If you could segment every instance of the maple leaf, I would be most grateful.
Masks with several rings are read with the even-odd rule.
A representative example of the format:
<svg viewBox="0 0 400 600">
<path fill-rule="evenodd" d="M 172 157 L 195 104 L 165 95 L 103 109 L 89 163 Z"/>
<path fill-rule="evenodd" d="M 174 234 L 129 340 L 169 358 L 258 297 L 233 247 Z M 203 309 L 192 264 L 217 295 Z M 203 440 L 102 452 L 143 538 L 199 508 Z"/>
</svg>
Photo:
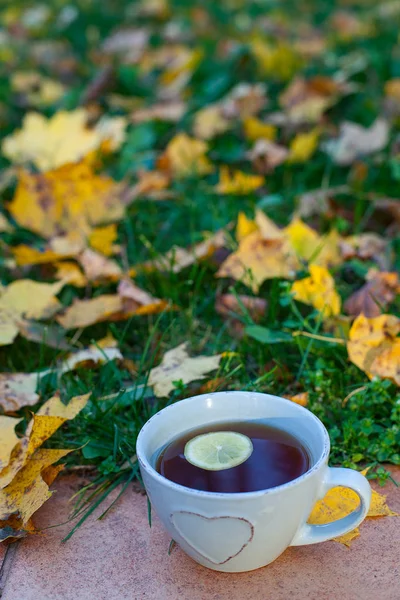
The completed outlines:
<svg viewBox="0 0 400 600">
<path fill-rule="evenodd" d="M 368 318 L 361 314 L 355 319 L 349 333 L 349 339 L 347 345 L 348 354 L 350 360 L 370 377 L 376 376 L 389 379 L 400 386 L 400 340 L 397 336 L 400 331 L 400 319 L 392 315 L 385 314 L 372 318 Z"/>
<path fill-rule="evenodd" d="M 22 418 L 16 418 L 4 416 L 0 416 L 0 469 L 7 465 L 8 465 L 11 455 L 13 448 L 15 447 L 19 440 L 15 432 L 15 428 L 22 420 Z"/>
<path fill-rule="evenodd" d="M 74 232 L 83 236 L 89 234 L 93 227 L 118 220 L 124 215 L 124 206 L 120 197 L 122 187 L 107 176 L 96 175 L 87 163 L 79 163 L 64 166 L 52 171 L 42 174 L 34 174 L 21 170 L 19 174 L 19 180 L 14 198 L 8 206 L 11 213 L 20 226 L 33 231 L 47 239 L 60 235 Z"/>
<path fill-rule="evenodd" d="M 341 263 L 341 258 L 339 250 L 339 246 L 340 238 L 337 232 L 333 230 L 325 236 L 321 236 L 301 220 L 296 217 L 294 217 L 290 224 L 284 229 L 285 234 L 287 235 L 294 250 L 299 257 L 307 261 L 312 260 L 313 263 L 322 266 L 333 266 Z"/>
<path fill-rule="evenodd" d="M 10 160 L 19 164 L 33 163 L 40 171 L 48 171 L 69 163 L 76 162 L 100 147 L 103 142 L 110 141 L 113 150 L 122 142 L 121 120 L 113 121 L 108 118 L 107 125 L 102 122 L 98 128 L 87 129 L 88 112 L 84 109 L 77 109 L 71 112 L 61 111 L 49 119 L 37 113 L 29 113 L 25 116 L 22 129 L 4 139 L 2 147 L 4 155 Z M 116 136 L 113 127 L 117 122 L 118 135 Z"/>
<path fill-rule="evenodd" d="M 117 231 L 117 225 L 114 223 L 102 227 L 98 227 L 93 229 L 89 235 L 88 241 L 91 247 L 98 252 L 107 256 L 114 254 L 118 249 L 114 244 L 118 236 Z"/>
<path fill-rule="evenodd" d="M 292 279 L 299 266 L 299 264 L 291 248 L 286 240 L 265 240 L 261 232 L 258 230 L 246 236 L 240 243 L 238 250 L 228 256 L 221 266 L 216 275 L 218 277 L 230 277 L 245 284 L 257 293 L 262 282 L 267 279 L 276 278 Z"/>
<path fill-rule="evenodd" d="M 181 381 L 185 384 L 195 380 L 204 379 L 206 374 L 218 368 L 222 355 L 218 354 L 213 356 L 199 356 L 192 358 L 187 353 L 187 344 L 183 343 L 165 353 L 161 363 L 150 371 L 148 383 L 152 386 L 157 397 L 167 397 L 174 388 L 174 381 Z"/>
<path fill-rule="evenodd" d="M 236 238 L 238 242 L 239 242 L 252 232 L 257 231 L 258 227 L 257 223 L 254 220 L 248 219 L 244 212 L 240 212 L 238 216 L 236 228 Z"/>
<path fill-rule="evenodd" d="M 341 303 L 340 297 L 336 291 L 334 281 L 327 269 L 315 264 L 310 264 L 309 267 L 310 276 L 301 280 L 295 281 L 292 285 L 291 290 L 295 299 L 302 302 L 313 306 L 325 316 L 337 315 L 340 313 Z"/>
<path fill-rule="evenodd" d="M 222 167 L 220 171 L 220 180 L 215 189 L 218 193 L 225 194 L 247 194 L 261 187 L 264 183 L 264 177 L 259 175 L 252 175 L 236 170 L 230 175 L 228 167 Z"/>
<path fill-rule="evenodd" d="M 168 167 L 176 177 L 185 177 L 197 174 L 200 175 L 209 173 L 212 169 L 212 165 L 206 156 L 208 146 L 203 140 L 199 140 L 189 137 L 186 133 L 176 135 L 169 143 L 164 153 Z"/>
</svg>

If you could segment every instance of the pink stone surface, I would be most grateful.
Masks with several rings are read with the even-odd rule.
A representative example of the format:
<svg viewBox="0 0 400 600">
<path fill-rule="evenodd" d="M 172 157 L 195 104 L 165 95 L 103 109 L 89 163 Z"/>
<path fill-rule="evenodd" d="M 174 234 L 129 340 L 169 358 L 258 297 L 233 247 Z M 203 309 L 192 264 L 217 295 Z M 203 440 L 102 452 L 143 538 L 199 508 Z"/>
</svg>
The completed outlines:
<svg viewBox="0 0 400 600">
<path fill-rule="evenodd" d="M 212 572 L 196 564 L 177 547 L 168 556 L 169 538 L 153 514 L 153 528 L 148 527 L 146 498 L 129 489 L 104 520 L 91 519 L 78 530 L 69 542 L 62 544 L 61 539 L 70 530 L 71 524 L 46 530 L 42 535 L 30 537 L 19 544 L 6 580 L 2 600 L 232 600 L 400 600 L 400 517 L 369 519 L 361 526 L 361 536 L 354 541 L 350 549 L 338 543 L 332 542 L 289 549 L 271 565 L 253 572 L 241 574 L 229 574 Z M 43 528 L 67 520 L 69 508 L 68 500 L 79 485 L 78 479 L 69 476 L 60 478 L 57 492 L 39 512 L 35 523 Z M 388 495 L 388 503 L 393 510 L 400 512 L 400 490 L 390 483 L 381 491 Z M 400 481 L 400 468 L 391 470 L 396 480 Z"/>
</svg>

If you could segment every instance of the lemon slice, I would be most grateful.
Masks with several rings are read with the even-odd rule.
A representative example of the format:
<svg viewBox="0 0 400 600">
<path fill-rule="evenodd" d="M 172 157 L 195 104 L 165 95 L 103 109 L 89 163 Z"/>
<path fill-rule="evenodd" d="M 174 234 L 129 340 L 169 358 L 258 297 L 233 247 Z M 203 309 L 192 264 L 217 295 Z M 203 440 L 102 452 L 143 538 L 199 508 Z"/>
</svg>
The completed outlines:
<svg viewBox="0 0 400 600">
<path fill-rule="evenodd" d="M 250 439 L 246 436 L 239 433 L 228 431 L 219 431 L 198 435 L 185 444 L 184 455 L 187 461 L 197 467 L 207 470 L 215 471 L 229 469 L 238 466 L 247 460 L 253 452 L 253 445 Z"/>
</svg>

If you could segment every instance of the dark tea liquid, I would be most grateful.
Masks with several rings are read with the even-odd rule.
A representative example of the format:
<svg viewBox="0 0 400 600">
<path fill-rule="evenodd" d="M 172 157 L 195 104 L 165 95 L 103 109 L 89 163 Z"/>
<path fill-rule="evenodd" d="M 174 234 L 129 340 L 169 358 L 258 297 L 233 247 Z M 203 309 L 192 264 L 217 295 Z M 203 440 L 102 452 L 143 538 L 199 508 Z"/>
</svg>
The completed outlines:
<svg viewBox="0 0 400 600">
<path fill-rule="evenodd" d="M 203 491 L 227 493 L 249 492 L 272 488 L 286 483 L 304 474 L 310 467 L 310 459 L 308 453 L 299 441 L 289 433 L 264 424 L 241 421 L 218 423 L 189 431 L 174 440 L 166 447 L 158 458 L 156 468 L 159 473 L 168 479 L 181 485 Z M 253 451 L 250 457 L 241 465 L 228 469 L 217 471 L 210 471 L 194 466 L 185 459 L 184 450 L 186 443 L 195 436 L 202 434 L 217 431 L 232 431 L 243 434 L 251 439 L 253 446 Z"/>
</svg>

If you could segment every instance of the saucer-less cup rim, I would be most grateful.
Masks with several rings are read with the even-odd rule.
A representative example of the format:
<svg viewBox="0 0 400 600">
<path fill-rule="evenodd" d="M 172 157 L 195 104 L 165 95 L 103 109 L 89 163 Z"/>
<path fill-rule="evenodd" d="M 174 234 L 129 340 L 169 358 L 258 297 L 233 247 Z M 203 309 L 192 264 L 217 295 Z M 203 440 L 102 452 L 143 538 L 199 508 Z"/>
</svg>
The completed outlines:
<svg viewBox="0 0 400 600">
<path fill-rule="evenodd" d="M 202 496 L 209 497 L 234 497 L 238 499 L 265 495 L 266 493 L 271 494 L 275 494 L 281 492 L 284 488 L 297 485 L 312 476 L 314 472 L 320 468 L 328 460 L 330 449 L 330 439 L 327 430 L 321 421 L 311 411 L 297 404 L 293 404 L 290 400 L 269 394 L 253 392 L 248 392 L 249 394 L 264 397 L 270 397 L 275 401 L 291 404 L 295 410 L 313 420 L 323 437 L 324 443 L 323 450 L 320 456 L 310 467 L 304 474 L 284 484 L 277 486 L 256 491 L 242 492 L 212 492 L 194 489 L 189 487 L 178 484 L 168 479 L 159 473 L 153 466 L 148 459 L 144 447 L 144 440 L 148 430 L 151 428 L 155 420 L 160 418 L 168 412 L 174 410 L 178 411 L 181 403 L 185 404 L 198 402 L 200 398 L 209 397 L 215 399 L 230 394 L 239 394 L 244 392 L 238 391 L 228 391 L 200 395 L 181 400 L 162 409 L 153 415 L 143 426 L 138 435 L 136 447 L 136 453 L 140 464 L 142 468 L 151 473 L 152 477 L 171 488 L 178 489 L 183 493 L 195 493 Z M 171 441 L 181 433 L 188 431 L 183 428 Z M 210 420 L 210 424 L 215 423 Z"/>
</svg>

